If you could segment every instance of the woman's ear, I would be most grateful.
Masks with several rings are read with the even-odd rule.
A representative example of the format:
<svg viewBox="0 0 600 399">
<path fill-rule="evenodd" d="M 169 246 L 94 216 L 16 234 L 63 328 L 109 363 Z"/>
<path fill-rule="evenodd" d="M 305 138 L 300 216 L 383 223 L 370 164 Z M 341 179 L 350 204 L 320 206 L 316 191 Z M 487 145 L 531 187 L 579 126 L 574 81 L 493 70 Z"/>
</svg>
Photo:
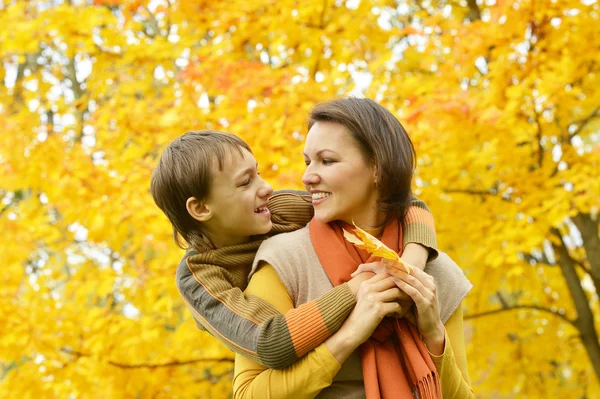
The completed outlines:
<svg viewBox="0 0 600 399">
<path fill-rule="evenodd" d="M 375 166 L 373 166 L 372 169 L 374 185 L 377 189 L 378 187 L 378 179 L 379 175 L 378 172 L 378 168 Z"/>
<path fill-rule="evenodd" d="M 186 202 L 186 208 L 191 217 L 200 222 L 205 222 L 212 218 L 213 215 L 211 209 L 204 203 L 203 203 L 194 197 L 189 197 Z"/>
</svg>

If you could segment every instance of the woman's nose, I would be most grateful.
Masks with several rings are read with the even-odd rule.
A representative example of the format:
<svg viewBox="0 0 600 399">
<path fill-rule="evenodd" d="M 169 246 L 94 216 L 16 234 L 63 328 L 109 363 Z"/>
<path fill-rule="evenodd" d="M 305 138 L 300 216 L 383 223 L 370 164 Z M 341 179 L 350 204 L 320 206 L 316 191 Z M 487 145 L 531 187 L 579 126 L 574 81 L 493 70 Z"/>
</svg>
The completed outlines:
<svg viewBox="0 0 600 399">
<path fill-rule="evenodd" d="M 318 184 L 320 181 L 320 176 L 315 173 L 311 171 L 309 166 L 305 172 L 302 178 L 302 181 L 305 186 L 308 186 Z"/>
</svg>

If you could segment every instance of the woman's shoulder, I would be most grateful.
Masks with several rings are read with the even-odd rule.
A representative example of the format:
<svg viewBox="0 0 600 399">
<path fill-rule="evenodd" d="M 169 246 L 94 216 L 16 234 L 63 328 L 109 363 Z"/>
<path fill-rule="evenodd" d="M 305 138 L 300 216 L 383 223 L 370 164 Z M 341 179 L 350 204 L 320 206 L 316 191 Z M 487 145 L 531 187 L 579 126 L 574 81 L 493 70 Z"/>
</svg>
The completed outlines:
<svg viewBox="0 0 600 399">
<path fill-rule="evenodd" d="M 256 254 L 253 264 L 251 274 L 255 272 L 261 262 L 269 264 L 275 267 L 290 265 L 294 265 L 298 263 L 296 258 L 303 257 L 311 246 L 310 235 L 307 227 L 302 228 L 292 232 L 282 233 L 269 238 L 261 244 Z"/>
<path fill-rule="evenodd" d="M 281 233 L 273 236 L 263 241 L 256 255 L 271 250 L 276 250 L 280 251 L 292 248 L 296 248 L 302 244 L 306 243 L 310 243 L 310 236 L 308 226 L 307 226 L 291 232 Z"/>
<path fill-rule="evenodd" d="M 434 260 L 427 263 L 425 271 L 434 278 L 437 290 L 438 300 L 440 307 L 440 315 L 444 323 L 446 322 L 469 292 L 473 286 L 457 263 L 445 253 L 440 251 L 438 257 Z"/>
</svg>

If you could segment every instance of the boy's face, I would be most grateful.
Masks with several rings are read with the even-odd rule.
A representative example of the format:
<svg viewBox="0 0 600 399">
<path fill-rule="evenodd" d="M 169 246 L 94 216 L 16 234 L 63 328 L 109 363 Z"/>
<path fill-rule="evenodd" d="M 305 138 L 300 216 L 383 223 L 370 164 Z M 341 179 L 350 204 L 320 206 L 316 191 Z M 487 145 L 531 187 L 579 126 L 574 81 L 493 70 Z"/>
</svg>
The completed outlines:
<svg viewBox="0 0 600 399">
<path fill-rule="evenodd" d="M 209 195 L 205 202 L 205 206 L 210 209 L 212 217 L 204 223 L 214 244 L 220 247 L 238 244 L 249 241 L 250 236 L 268 233 L 272 227 L 269 210 L 267 208 L 267 202 L 273 191 L 271 186 L 260 177 L 257 170 L 257 162 L 253 155 L 245 149 L 241 149 L 242 155 L 236 150 L 228 152 L 221 172 L 216 165 L 212 171 L 212 178 Z"/>
</svg>

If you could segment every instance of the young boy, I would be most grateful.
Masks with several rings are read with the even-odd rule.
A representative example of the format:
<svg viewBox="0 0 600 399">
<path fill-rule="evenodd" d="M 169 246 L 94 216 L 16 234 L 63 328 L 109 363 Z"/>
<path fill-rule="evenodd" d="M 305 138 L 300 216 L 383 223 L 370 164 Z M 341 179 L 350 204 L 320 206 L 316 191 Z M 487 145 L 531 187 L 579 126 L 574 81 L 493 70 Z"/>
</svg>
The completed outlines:
<svg viewBox="0 0 600 399">
<path fill-rule="evenodd" d="M 340 327 L 355 305 L 355 295 L 361 282 L 368 277 L 363 274 L 355 277 L 347 283 L 336 287 L 318 299 L 303 305 L 282 315 L 271 305 L 260 298 L 243 294 L 255 254 L 263 240 L 273 235 L 298 229 L 305 226 L 311 220 L 313 212 L 309 197 L 304 192 L 283 191 L 273 194 L 272 188 L 259 176 L 257 163 L 248 145 L 235 135 L 213 131 L 197 131 L 184 134 L 169 145 L 162 154 L 151 180 L 151 192 L 156 203 L 169 219 L 173 227 L 175 241 L 182 247 L 179 237 L 184 239 L 188 250 L 177 268 L 177 286 L 199 329 L 207 331 L 227 345 L 230 349 L 270 368 L 285 368 L 319 345 Z M 403 259 L 411 265 L 424 269 L 426 262 L 438 255 L 432 216 L 423 202 L 415 198 L 406 218 Z M 303 337 L 302 344 L 293 341 L 290 332 Z"/>
</svg>

